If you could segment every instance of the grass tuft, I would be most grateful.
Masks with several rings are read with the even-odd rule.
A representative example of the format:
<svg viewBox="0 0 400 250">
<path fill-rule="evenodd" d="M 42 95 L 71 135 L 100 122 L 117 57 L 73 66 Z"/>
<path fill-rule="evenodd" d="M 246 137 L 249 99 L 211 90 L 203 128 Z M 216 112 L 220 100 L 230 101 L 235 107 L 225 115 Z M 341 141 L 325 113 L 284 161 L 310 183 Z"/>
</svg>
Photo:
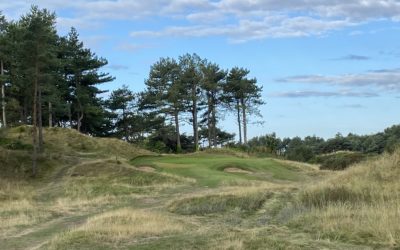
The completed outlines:
<svg viewBox="0 0 400 250">
<path fill-rule="evenodd" d="M 249 193 L 245 195 L 227 194 L 211 195 L 187 198 L 182 199 L 171 203 L 169 207 L 169 211 L 179 214 L 186 215 L 203 215 L 217 213 L 222 213 L 234 210 L 239 210 L 243 212 L 254 212 L 260 208 L 263 204 L 271 195 L 271 193 L 265 193 L 260 192 L 256 193 Z"/>
</svg>

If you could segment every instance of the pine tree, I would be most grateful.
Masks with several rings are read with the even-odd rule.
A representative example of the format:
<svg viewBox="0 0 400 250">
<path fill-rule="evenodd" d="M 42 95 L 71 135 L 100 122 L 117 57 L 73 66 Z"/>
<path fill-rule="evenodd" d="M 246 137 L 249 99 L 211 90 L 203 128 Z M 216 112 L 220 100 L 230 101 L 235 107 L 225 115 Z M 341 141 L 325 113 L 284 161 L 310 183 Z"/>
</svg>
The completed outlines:
<svg viewBox="0 0 400 250">
<path fill-rule="evenodd" d="M 141 106 L 141 110 L 151 110 L 155 111 L 159 114 L 163 114 L 172 117 L 175 125 L 176 147 L 176 152 L 181 152 L 180 117 L 181 113 L 185 110 L 184 100 L 185 102 L 185 90 L 184 86 L 180 80 L 180 66 L 174 59 L 168 58 L 161 58 L 160 60 L 151 66 L 149 77 L 145 83 L 147 87 L 146 91 L 143 96 Z"/>
<path fill-rule="evenodd" d="M 194 151 L 197 151 L 199 147 L 199 136 L 198 132 L 199 128 L 198 119 L 199 103 L 201 99 L 201 86 L 202 76 L 201 65 L 203 64 L 203 60 L 196 54 L 186 54 L 178 58 L 181 71 L 180 80 L 184 88 L 188 90 L 187 97 L 186 101 L 188 102 L 189 111 L 192 115 L 192 122 L 194 142 Z"/>
<path fill-rule="evenodd" d="M 257 81 L 255 78 L 251 79 L 246 78 L 250 71 L 246 69 L 242 68 L 234 67 L 230 71 L 227 77 L 227 80 L 223 87 L 224 93 L 223 99 L 225 104 L 231 109 L 234 109 L 236 112 L 239 131 L 239 140 L 240 144 L 244 143 L 246 146 L 247 142 L 247 136 L 248 114 L 258 114 L 258 106 L 263 104 L 261 97 L 262 88 L 257 85 Z M 242 124 L 243 126 L 243 142 L 242 139 Z"/>
<path fill-rule="evenodd" d="M 1 122 L 3 127 L 7 127 L 6 110 L 5 90 L 5 86 L 6 80 L 4 70 L 4 65 L 6 60 L 7 54 L 5 47 L 6 48 L 7 41 L 6 43 L 6 35 L 7 23 L 5 17 L 0 13 L 0 77 L 1 99 L 1 108 L 2 112 L 1 119 L 2 117 L 2 122 Z"/>
<path fill-rule="evenodd" d="M 85 132 L 100 135 L 105 135 L 108 126 L 107 121 L 107 116 L 103 101 L 96 96 L 104 92 L 98 89 L 96 85 L 112 81 L 115 79 L 106 73 L 99 72 L 100 69 L 108 63 L 106 59 L 98 57 L 88 49 L 84 47 L 83 43 L 79 40 L 79 36 L 76 29 L 72 28 L 66 39 L 64 58 L 64 77 L 68 85 L 69 93 L 66 101 L 70 104 L 71 120 L 71 124 L 73 119 L 72 117 L 76 117 L 76 127 L 79 132 Z"/>
<path fill-rule="evenodd" d="M 24 35 L 23 58 L 24 58 L 26 74 L 31 76 L 33 88 L 32 120 L 33 126 L 32 132 L 33 140 L 33 160 L 32 175 L 36 177 L 37 171 L 37 151 L 41 152 L 43 147 L 42 118 L 42 82 L 46 80 L 46 75 L 48 72 L 48 66 L 51 60 L 54 56 L 54 48 L 56 36 L 55 23 L 55 14 L 45 9 L 41 10 L 36 6 L 32 6 L 30 11 L 31 12 L 21 18 L 21 23 L 25 31 Z"/>
<path fill-rule="evenodd" d="M 226 77 L 227 73 L 223 70 L 216 64 L 205 62 L 201 68 L 203 77 L 201 86 L 205 94 L 207 101 L 207 111 L 205 112 L 207 124 L 208 140 L 209 147 L 217 145 L 217 109 L 220 105 L 222 90 L 222 84 Z"/>
<path fill-rule="evenodd" d="M 114 132 L 121 138 L 125 139 L 126 141 L 130 141 L 129 124 L 129 116 L 133 116 L 129 110 L 131 104 L 135 97 L 132 91 L 128 89 L 127 85 L 123 85 L 122 88 L 117 89 L 112 92 L 107 102 L 107 106 L 113 113 L 120 112 L 116 114 L 117 121 L 116 121 L 114 126 L 116 131 Z"/>
</svg>

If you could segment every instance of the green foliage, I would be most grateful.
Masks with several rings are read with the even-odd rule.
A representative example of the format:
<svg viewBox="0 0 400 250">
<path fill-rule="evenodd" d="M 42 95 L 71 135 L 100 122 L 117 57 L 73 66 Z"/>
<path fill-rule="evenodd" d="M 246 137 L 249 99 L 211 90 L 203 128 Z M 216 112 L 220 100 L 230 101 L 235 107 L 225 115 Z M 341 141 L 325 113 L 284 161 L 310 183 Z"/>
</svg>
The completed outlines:
<svg viewBox="0 0 400 250">
<path fill-rule="evenodd" d="M 327 170 L 343 170 L 345 169 L 351 165 L 359 162 L 365 159 L 366 155 L 361 153 L 353 152 L 338 152 L 336 153 L 316 156 L 313 160 L 313 162 L 320 164 L 320 169 Z"/>
<path fill-rule="evenodd" d="M 322 164 L 320 169 L 342 170 L 346 168 L 350 165 L 361 161 L 368 156 L 380 154 L 384 152 L 394 152 L 400 144 L 400 125 L 396 125 L 386 129 L 383 133 L 362 136 L 351 134 L 344 136 L 339 133 L 334 137 L 326 140 L 315 136 L 308 136 L 303 139 L 299 137 L 280 139 L 274 134 L 269 134 L 251 139 L 248 143 L 249 147 L 241 147 L 244 151 L 258 155 L 264 155 L 270 153 L 270 155 L 282 156 L 290 160 Z"/>
</svg>

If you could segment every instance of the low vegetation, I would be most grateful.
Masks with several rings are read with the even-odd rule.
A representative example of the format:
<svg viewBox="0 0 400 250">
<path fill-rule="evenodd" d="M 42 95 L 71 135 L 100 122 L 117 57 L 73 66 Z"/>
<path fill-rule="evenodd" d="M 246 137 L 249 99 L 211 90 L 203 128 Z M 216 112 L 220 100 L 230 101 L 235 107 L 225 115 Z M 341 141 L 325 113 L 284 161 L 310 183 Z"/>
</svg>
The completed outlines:
<svg viewBox="0 0 400 250">
<path fill-rule="evenodd" d="M 184 215 L 202 215 L 216 213 L 221 213 L 228 212 L 234 210 L 239 210 L 243 212 L 253 212 L 257 211 L 271 194 L 262 192 L 257 193 L 247 193 L 239 195 L 233 194 L 225 194 L 211 195 L 196 197 L 187 198 L 175 201 L 169 206 L 169 210 L 172 212 Z"/>
<path fill-rule="evenodd" d="M 386 154 L 378 159 L 361 163 L 340 174 L 335 176 L 328 180 L 314 186 L 310 187 L 300 194 L 300 203 L 311 210 L 296 220 L 297 225 L 309 225 L 308 230 L 318 233 L 320 237 L 332 239 L 337 239 L 362 243 L 368 243 L 372 245 L 398 247 L 400 243 L 400 225 L 397 223 L 400 219 L 400 186 L 399 182 L 400 174 L 400 149 L 391 154 Z"/>
<path fill-rule="evenodd" d="M 314 163 L 320 164 L 320 169 L 333 170 L 343 170 L 356 163 L 358 163 L 364 160 L 368 157 L 366 154 L 358 153 L 359 152 L 343 151 L 338 151 L 338 152 L 327 154 L 323 154 L 313 157 L 315 158 L 310 161 Z"/>
<path fill-rule="evenodd" d="M 29 178 L 29 166 L 26 174 L 21 174 L 30 149 L 10 149 L 0 145 L 1 158 L 7 165 L 1 164 L 0 191 L 0 245 L 2 249 L 178 249 L 290 249 L 356 249 L 395 248 L 399 245 L 400 229 L 397 222 L 400 218 L 399 199 L 400 189 L 399 180 L 400 151 L 365 160 L 341 172 L 321 170 L 315 165 L 269 158 L 258 158 L 232 150 L 213 150 L 183 155 L 157 155 L 120 141 L 94 138 L 66 129 L 45 129 L 47 151 L 41 158 L 38 178 Z M 7 137 L 9 141 L 18 140 L 29 145 L 29 140 L 25 140 L 30 127 L 12 129 Z M 123 152 L 106 151 L 107 144 L 113 144 L 114 150 L 127 149 Z M 88 145 L 84 150 L 75 144 Z M 57 143 L 57 137 L 63 138 L 63 143 Z M 21 161 L 13 160 L 13 156 L 18 156 Z"/>
<path fill-rule="evenodd" d="M 150 212 L 136 209 L 124 208 L 104 213 L 91 217 L 81 226 L 59 235 L 52 240 L 49 245 L 49 249 L 70 249 L 111 248 L 115 248 L 120 244 L 129 242 L 133 239 L 138 240 L 153 237 L 159 237 L 164 235 L 180 233 L 185 229 L 184 223 L 165 214 L 158 212 Z"/>
</svg>

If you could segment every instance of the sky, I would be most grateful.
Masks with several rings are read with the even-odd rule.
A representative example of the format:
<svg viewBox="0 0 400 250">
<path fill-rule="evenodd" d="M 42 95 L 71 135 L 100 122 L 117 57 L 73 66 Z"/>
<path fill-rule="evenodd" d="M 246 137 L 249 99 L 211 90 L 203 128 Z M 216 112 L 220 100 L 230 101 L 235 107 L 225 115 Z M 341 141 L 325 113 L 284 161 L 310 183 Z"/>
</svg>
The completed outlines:
<svg viewBox="0 0 400 250">
<path fill-rule="evenodd" d="M 400 123 L 400 0 L 193 0 L 76 0 L 72 1 L 46 0 L 27 1 L 21 0 L 0 0 L 0 9 L 9 20 L 15 20 L 28 11 L 32 4 L 55 11 L 57 15 L 57 28 L 60 35 L 66 35 L 72 25 L 77 29 L 84 44 L 98 55 L 107 59 L 110 64 L 102 70 L 116 77 L 115 81 L 103 85 L 102 89 L 113 90 L 125 84 L 135 91 L 144 90 L 150 67 L 161 57 L 177 57 L 186 53 L 195 53 L 227 69 L 237 66 L 250 69 L 250 77 L 256 77 L 259 84 L 263 86 L 263 98 L 267 104 L 260 108 L 262 118 L 252 118 L 249 127 L 249 137 L 275 132 L 281 137 L 288 137 L 314 135 L 326 138 L 342 133 L 371 134 Z M 236 133 L 237 126 L 232 115 L 226 113 L 219 125 L 224 129 Z M 190 128 L 187 124 L 184 129 L 190 134 Z"/>
</svg>

